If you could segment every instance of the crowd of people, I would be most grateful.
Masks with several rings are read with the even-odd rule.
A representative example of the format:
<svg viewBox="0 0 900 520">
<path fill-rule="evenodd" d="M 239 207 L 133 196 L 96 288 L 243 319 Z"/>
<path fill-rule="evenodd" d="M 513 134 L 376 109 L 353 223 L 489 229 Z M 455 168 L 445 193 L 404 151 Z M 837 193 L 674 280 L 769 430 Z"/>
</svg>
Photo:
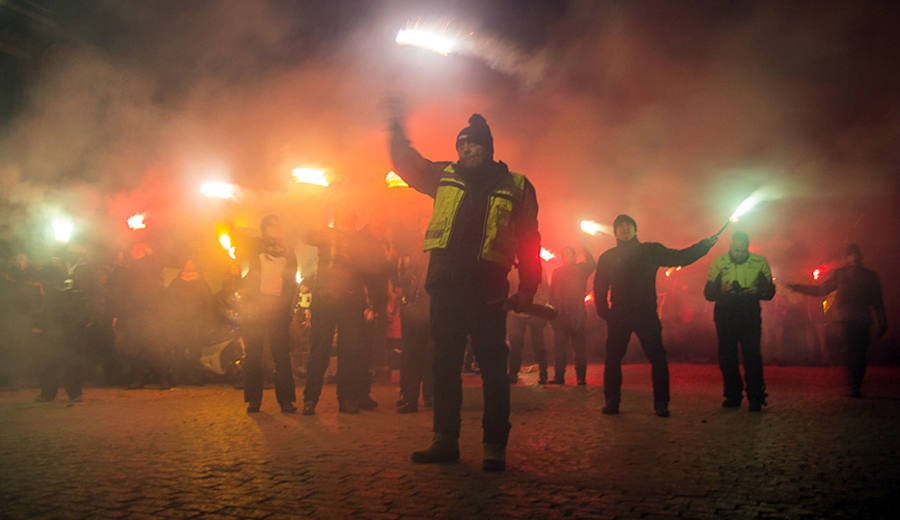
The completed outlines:
<svg viewBox="0 0 900 520">
<path fill-rule="evenodd" d="M 681 250 L 638 240 L 636 219 L 621 213 L 612 224 L 617 244 L 596 258 L 586 246 L 579 263 L 575 248 L 564 248 L 561 265 L 548 280 L 541 263 L 537 192 L 527 177 L 494 160 L 493 137 L 485 119 L 476 113 L 456 138 L 457 161 L 430 161 L 412 148 L 399 115 L 391 123 L 390 149 L 396 171 L 412 188 L 434 199 L 433 212 L 420 248 L 399 254 L 370 225 L 359 227 L 352 209 L 338 209 L 331 224 L 305 234 L 301 240 L 318 251 L 315 274 L 297 281 L 297 256 L 287 242 L 280 217 L 268 214 L 260 223 L 258 244 L 239 259 L 248 267 L 243 275 L 237 261 L 222 275 L 221 289 L 213 295 L 195 256 L 182 255 L 177 276 L 165 285 L 162 263 L 147 242 L 134 241 L 113 264 L 103 263 L 84 245 L 64 245 L 36 265 L 24 251 L 10 260 L 2 278 L 2 335 L 5 339 L 0 384 L 10 388 L 29 384 L 26 374 L 35 374 L 41 388 L 37 401 L 54 401 L 61 385 L 72 402 L 80 401 L 84 380 L 139 389 L 150 383 L 164 390 L 180 384 L 201 382 L 211 371 L 239 375 L 248 414 L 260 413 L 268 372 L 281 412 L 315 415 L 332 359 L 336 357 L 336 394 L 339 412 L 353 414 L 379 406 L 370 395 L 375 366 L 389 366 L 398 351 L 400 367 L 398 413 L 416 413 L 420 404 L 433 408 L 434 437 L 429 447 L 412 453 L 413 463 L 446 463 L 459 459 L 463 370 L 469 353 L 477 363 L 483 384 L 484 470 L 503 471 L 510 424 L 510 385 L 518 384 L 526 342 L 532 347 L 540 384 L 564 385 L 569 350 L 573 350 L 576 385 L 587 383 L 586 297 L 592 275 L 595 314 L 606 323 L 603 415 L 620 413 L 623 359 L 633 333 L 652 367 L 653 411 L 658 417 L 669 417 L 670 388 L 667 353 L 664 346 L 656 285 L 659 268 L 686 266 L 707 255 L 719 238 L 717 233 Z M 752 413 L 767 405 L 761 348 L 762 326 L 760 301 L 772 300 L 777 290 L 766 258 L 749 252 L 750 237 L 740 231 L 732 236 L 728 252 L 712 260 L 705 287 L 696 291 L 713 303 L 725 408 L 739 408 L 745 395 Z M 887 327 L 878 276 L 862 266 L 862 250 L 854 244 L 847 248 L 847 264 L 818 285 L 785 284 L 792 291 L 821 297 L 834 293 L 835 320 L 842 324 L 848 356 L 850 395 L 860 397 L 873 322 L 880 336 Z M 306 339 L 305 385 L 298 410 L 292 325 L 299 323 Z M 548 352 L 543 338 L 549 315 L 532 311 L 535 305 L 553 307 L 553 378 L 548 377 Z M 233 364 L 220 358 L 231 347 Z"/>
</svg>

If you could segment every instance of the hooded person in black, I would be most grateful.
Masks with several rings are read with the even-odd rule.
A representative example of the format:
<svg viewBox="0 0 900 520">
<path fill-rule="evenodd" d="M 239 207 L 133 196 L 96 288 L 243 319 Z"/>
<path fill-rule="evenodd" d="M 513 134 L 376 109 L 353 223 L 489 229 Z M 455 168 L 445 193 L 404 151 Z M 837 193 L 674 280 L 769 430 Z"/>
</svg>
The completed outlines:
<svg viewBox="0 0 900 520">
<path fill-rule="evenodd" d="M 638 241 L 634 219 L 625 214 L 617 216 L 613 226 L 618 245 L 604 252 L 598 260 L 594 283 L 595 304 L 598 315 L 607 321 L 608 329 L 604 381 L 605 401 L 604 414 L 618 414 L 622 380 L 621 365 L 631 334 L 636 333 L 646 356 L 651 363 L 655 414 L 661 417 L 669 416 L 669 376 L 666 352 L 662 344 L 661 325 L 657 312 L 656 275 L 660 267 L 689 265 L 704 256 L 717 241 L 717 235 L 706 238 L 685 249 L 679 250 L 670 249 L 658 243 L 642 243 Z"/>
<path fill-rule="evenodd" d="M 424 158 L 410 145 L 398 116 L 391 124 L 391 153 L 396 172 L 413 188 L 435 199 L 431 221 L 426 231 L 424 249 L 431 252 L 425 286 L 431 297 L 430 321 L 435 347 L 433 366 L 434 378 L 434 441 L 426 450 L 414 452 L 411 459 L 417 463 L 440 463 L 457 461 L 459 457 L 458 444 L 462 395 L 461 370 L 467 337 L 471 339 L 483 381 L 484 403 L 484 470 L 505 470 L 505 449 L 509 430 L 510 392 L 507 370 L 506 311 L 531 302 L 541 280 L 540 247 L 535 189 L 523 175 L 510 172 L 505 163 L 493 161 L 493 141 L 490 129 L 482 115 L 474 114 L 456 139 L 458 162 L 433 162 Z M 518 291 L 508 299 L 507 274 L 514 263 L 518 264 L 520 283 Z"/>
</svg>

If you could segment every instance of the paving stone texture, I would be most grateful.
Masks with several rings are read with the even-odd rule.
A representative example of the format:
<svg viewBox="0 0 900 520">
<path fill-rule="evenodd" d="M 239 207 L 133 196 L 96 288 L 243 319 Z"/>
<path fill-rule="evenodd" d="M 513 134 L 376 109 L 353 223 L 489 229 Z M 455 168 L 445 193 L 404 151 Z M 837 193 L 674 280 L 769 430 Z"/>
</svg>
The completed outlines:
<svg viewBox="0 0 900 520">
<path fill-rule="evenodd" d="M 350 518 L 393 519 L 436 518 L 675 518 L 690 519 L 737 518 L 895 518 L 900 484 L 900 367 L 870 368 L 864 400 L 846 398 L 839 368 L 766 367 L 770 406 L 761 413 L 721 409 L 721 377 L 715 365 L 672 365 L 672 417 L 664 419 L 653 416 L 648 365 L 627 365 L 621 415 L 602 416 L 601 365 L 590 365 L 589 386 L 539 387 L 530 372 L 512 389 L 513 411 L 507 472 L 494 474 L 481 471 L 481 390 L 478 376 L 465 376 L 461 462 L 449 465 L 412 465 L 408 454 L 429 444 L 431 411 L 399 416 L 395 411 L 396 387 L 388 384 L 376 385 L 372 394 L 381 404 L 377 410 L 356 415 L 338 414 L 333 384 L 326 387 L 315 417 L 281 414 L 271 390 L 266 390 L 261 414 L 246 415 L 240 391 L 228 386 L 181 387 L 170 391 L 87 388 L 82 403 L 36 403 L 34 389 L 0 393 L 0 518 Z"/>
</svg>

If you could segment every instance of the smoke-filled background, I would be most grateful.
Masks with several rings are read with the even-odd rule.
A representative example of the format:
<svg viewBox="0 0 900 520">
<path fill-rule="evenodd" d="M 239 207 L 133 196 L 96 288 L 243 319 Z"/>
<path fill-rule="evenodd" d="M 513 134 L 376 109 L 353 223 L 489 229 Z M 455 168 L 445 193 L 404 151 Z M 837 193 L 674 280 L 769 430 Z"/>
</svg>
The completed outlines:
<svg viewBox="0 0 900 520">
<path fill-rule="evenodd" d="M 897 9 L 892 2 L 667 2 L 513 0 L 437 2 L 356 0 L 78 1 L 2 0 L 0 18 L 7 35 L 2 50 L 3 125 L 0 140 L 0 233 L 9 250 L 38 247 L 51 215 L 64 212 L 76 218 L 76 239 L 116 246 L 135 239 L 124 223 L 130 214 L 147 213 L 147 239 L 177 258 L 179 248 L 217 247 L 215 226 L 225 225 L 253 236 L 260 218 L 271 211 L 285 216 L 292 234 L 326 224 L 335 208 L 352 206 L 361 222 L 412 234 L 429 214 L 430 200 L 409 190 L 387 190 L 383 178 L 392 167 L 387 147 L 387 97 L 403 97 L 412 144 L 429 159 L 455 159 L 454 138 L 472 112 L 482 112 L 494 131 L 496 158 L 529 176 L 537 189 L 544 246 L 558 254 L 564 245 L 588 243 L 596 255 L 615 244 L 610 237 L 588 237 L 577 229 L 581 218 L 609 224 L 618 213 L 629 212 L 638 222 L 640 239 L 682 248 L 716 231 L 745 197 L 759 189 L 765 199 L 732 228 L 710 256 L 660 282 L 662 293 L 683 293 L 688 315 L 703 308 L 702 285 L 711 257 L 725 252 L 731 231 L 748 231 L 752 250 L 768 257 L 778 281 L 812 281 L 811 270 L 839 266 L 847 243 L 860 243 L 867 264 L 882 275 L 893 344 L 900 319 L 898 220 L 900 150 Z M 466 36 L 467 48 L 446 56 L 393 42 L 398 30 L 419 24 Z M 237 201 L 212 201 L 199 196 L 199 184 L 211 180 L 234 181 L 243 191 Z M 294 184 L 290 170 L 299 167 L 324 168 L 332 184 L 326 188 Z M 708 314 L 696 322 L 712 329 Z"/>
</svg>

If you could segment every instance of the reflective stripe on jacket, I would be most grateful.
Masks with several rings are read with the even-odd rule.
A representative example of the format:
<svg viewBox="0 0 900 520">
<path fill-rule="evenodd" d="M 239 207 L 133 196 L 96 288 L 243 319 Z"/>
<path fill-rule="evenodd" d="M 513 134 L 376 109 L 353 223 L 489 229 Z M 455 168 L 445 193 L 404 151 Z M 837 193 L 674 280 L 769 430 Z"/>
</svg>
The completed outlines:
<svg viewBox="0 0 900 520">
<path fill-rule="evenodd" d="M 479 257 L 484 260 L 509 266 L 514 262 L 516 254 L 516 235 L 512 218 L 513 211 L 522 202 L 526 176 L 511 172 L 493 188 L 488 199 L 488 204 L 483 227 L 483 234 Z M 446 249 L 449 244 L 458 212 L 467 190 L 465 181 L 457 174 L 453 163 L 444 168 L 436 193 L 432 217 L 426 231 L 424 250 Z"/>
</svg>

